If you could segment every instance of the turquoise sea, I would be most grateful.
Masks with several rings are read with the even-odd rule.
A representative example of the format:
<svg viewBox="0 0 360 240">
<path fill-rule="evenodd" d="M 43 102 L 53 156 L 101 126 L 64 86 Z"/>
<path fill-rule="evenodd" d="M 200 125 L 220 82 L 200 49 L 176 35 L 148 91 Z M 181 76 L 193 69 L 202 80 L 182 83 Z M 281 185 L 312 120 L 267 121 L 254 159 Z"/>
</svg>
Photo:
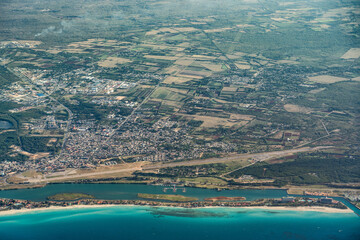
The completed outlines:
<svg viewBox="0 0 360 240">
<path fill-rule="evenodd" d="M 349 239 L 360 240 L 360 217 L 353 213 L 332 213 L 310 212 L 234 208 L 217 208 L 195 209 L 131 206 L 115 206 L 113 207 L 70 209 L 36 211 L 28 213 L 22 213 L 0 217 L 0 240 L 31 239 L 38 240 L 59 239 L 64 240 L 70 239 L 85 240 L 96 239 L 103 240 L 107 239 L 146 240 L 178 240 L 199 240 L 203 239 L 210 240 L 259 239 L 263 240 L 282 239 Z"/>
</svg>

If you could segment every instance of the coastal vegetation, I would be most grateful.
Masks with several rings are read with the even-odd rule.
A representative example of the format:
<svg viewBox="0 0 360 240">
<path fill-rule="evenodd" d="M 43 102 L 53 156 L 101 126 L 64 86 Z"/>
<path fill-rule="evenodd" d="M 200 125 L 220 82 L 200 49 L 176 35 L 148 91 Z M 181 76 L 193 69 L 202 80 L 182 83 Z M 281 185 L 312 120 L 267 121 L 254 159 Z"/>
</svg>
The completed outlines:
<svg viewBox="0 0 360 240">
<path fill-rule="evenodd" d="M 175 194 L 177 195 L 159 194 L 152 194 L 138 193 L 138 197 L 140 198 L 156 200 L 165 200 L 175 202 L 182 202 L 197 201 L 198 199 L 199 198 L 192 197 L 188 197 L 180 195 Z"/>
<path fill-rule="evenodd" d="M 20 80 L 19 78 L 10 72 L 3 66 L 0 65 L 0 86 L 3 87 L 7 86 L 11 84 Z"/>
<path fill-rule="evenodd" d="M 0 179 L 6 189 L 7 184 L 21 183 L 25 188 L 34 183 L 77 181 L 110 182 L 127 182 L 162 184 L 167 182 L 203 188 L 280 187 L 291 185 L 329 184 L 359 182 L 359 100 L 360 82 L 358 36 L 358 25 L 354 24 L 359 16 L 353 1 L 296 1 L 286 4 L 282 1 L 245 1 L 241 4 L 233 0 L 226 0 L 214 7 L 215 1 L 189 1 L 185 4 L 178 0 L 168 1 L 142 1 L 140 8 L 138 2 L 109 0 L 104 7 L 76 0 L 70 9 L 64 1 L 29 0 L 25 3 L 21 1 L 7 1 L 2 7 L 0 46 L 0 119 L 12 121 L 14 128 L 0 131 Z M 287 154 L 267 159 L 264 155 L 309 147 L 320 147 L 315 154 Z M 23 174 L 32 169 L 37 169 L 36 177 Z M 240 156 L 229 161 L 221 161 L 230 156 Z M 161 167 L 170 163 L 182 163 L 174 166 Z M 170 13 L 161 8 L 177 10 Z M 125 16 L 118 17 L 120 9 Z M 253 156 L 263 152 L 264 156 Z"/>
<path fill-rule="evenodd" d="M 46 201 L 34 201 L 10 199 L 6 199 L 0 198 L 0 206 L 5 210 L 17 209 L 28 208 L 28 209 L 35 208 L 46 208 L 52 206 L 56 206 L 63 207 L 80 205 L 84 206 L 101 205 L 136 205 L 157 206 L 180 207 L 193 208 L 214 206 L 225 207 L 298 207 L 322 207 L 340 210 L 350 211 L 342 202 L 334 201 L 331 203 L 323 203 L 317 199 L 311 198 L 296 198 L 292 201 L 283 201 L 279 199 L 260 199 L 253 201 L 176 201 L 142 200 L 108 200 L 86 199 L 63 201 L 48 200 Z"/>
<path fill-rule="evenodd" d="M 221 196 L 219 197 L 214 197 L 206 198 L 203 200 L 208 201 L 214 201 L 212 202 L 221 201 L 243 201 L 247 199 L 244 197 L 227 197 Z"/>
<path fill-rule="evenodd" d="M 95 198 L 95 197 L 89 194 L 79 193 L 58 193 L 60 194 L 56 194 L 48 197 L 47 196 L 48 200 L 61 201 L 70 201 L 82 199 L 90 199 Z"/>
<path fill-rule="evenodd" d="M 279 184 L 283 185 L 290 184 L 318 184 L 356 182 L 360 182 L 360 162 L 358 156 L 339 156 L 335 154 L 323 155 L 315 154 L 317 155 L 312 155 L 300 156 L 295 159 L 291 159 L 284 162 L 273 164 L 266 163 L 264 162 L 256 164 L 247 168 L 238 170 L 230 174 L 230 177 L 237 178 L 243 175 L 251 175 L 257 178 L 271 178 L 276 180 L 275 184 Z"/>
</svg>

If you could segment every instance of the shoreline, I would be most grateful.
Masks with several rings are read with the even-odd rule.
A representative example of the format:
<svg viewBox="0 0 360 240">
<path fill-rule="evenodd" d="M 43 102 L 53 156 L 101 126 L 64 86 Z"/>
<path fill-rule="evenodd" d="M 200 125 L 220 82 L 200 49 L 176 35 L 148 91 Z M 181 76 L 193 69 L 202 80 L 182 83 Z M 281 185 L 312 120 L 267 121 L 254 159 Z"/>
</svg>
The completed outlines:
<svg viewBox="0 0 360 240">
<path fill-rule="evenodd" d="M 299 211 L 313 211 L 327 213 L 354 213 L 351 209 L 347 208 L 348 209 L 343 209 L 324 207 L 317 206 L 309 207 L 290 207 L 276 206 L 272 207 L 264 206 L 260 206 L 258 207 L 245 207 L 243 208 L 255 209 L 274 210 L 280 210 Z"/>
<path fill-rule="evenodd" d="M 103 205 L 78 205 L 62 207 L 58 206 L 52 206 L 44 208 L 22 209 L 16 210 L 14 209 L 10 210 L 0 211 L 0 217 L 20 214 L 33 213 L 40 211 L 50 211 L 65 210 L 82 209 L 99 208 L 122 207 L 149 207 L 172 208 L 179 208 L 188 209 L 184 207 L 172 206 L 149 206 L 145 205 L 123 204 L 116 205 L 114 204 L 105 204 Z M 229 208 L 234 209 L 238 208 L 249 209 L 274 210 L 285 211 L 301 211 L 299 212 L 308 211 L 312 211 L 326 213 L 355 213 L 351 209 L 347 208 L 348 209 L 343 209 L 324 207 L 317 206 L 309 207 L 297 207 L 275 206 L 271 207 L 267 206 L 254 206 L 246 207 L 248 206 L 236 207 L 209 206 L 207 207 L 195 207 L 191 209 L 204 209 Z"/>
<path fill-rule="evenodd" d="M 150 185 L 145 182 L 130 182 L 132 183 L 124 182 L 113 182 L 111 181 L 107 182 L 97 181 L 91 182 L 69 181 L 65 181 L 63 182 L 51 182 L 43 184 L 27 185 L 23 184 L 25 185 L 15 184 L 7 187 L 3 186 L 0 186 L 0 191 L 15 190 L 30 189 L 43 188 L 49 185 L 68 184 L 129 184 L 146 185 Z M 259 189 L 264 190 L 284 190 L 288 191 L 290 189 L 285 187 L 267 186 L 244 186 L 236 188 L 233 188 L 228 186 L 226 187 L 221 188 L 221 190 L 248 190 L 246 189 L 257 190 Z M 198 186 L 183 186 L 185 187 L 203 189 L 216 190 L 217 188 L 218 187 L 211 188 L 203 186 L 202 187 Z M 163 185 L 149 184 L 152 186 L 161 186 Z"/>
</svg>

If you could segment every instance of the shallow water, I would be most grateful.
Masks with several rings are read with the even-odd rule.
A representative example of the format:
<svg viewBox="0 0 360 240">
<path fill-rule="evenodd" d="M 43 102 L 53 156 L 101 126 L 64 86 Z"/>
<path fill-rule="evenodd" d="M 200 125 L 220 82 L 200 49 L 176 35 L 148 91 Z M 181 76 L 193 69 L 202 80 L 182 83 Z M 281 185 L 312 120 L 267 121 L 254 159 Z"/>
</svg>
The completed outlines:
<svg viewBox="0 0 360 240">
<path fill-rule="evenodd" d="M 125 200 L 132 200 L 139 199 L 137 196 L 138 193 L 164 194 L 162 186 L 157 186 L 138 184 L 53 184 L 43 187 L 45 188 L 12 190 L 0 191 L 0 198 L 5 198 L 20 199 L 36 201 L 44 201 L 47 197 L 58 193 L 71 192 L 87 193 L 92 195 L 99 199 L 114 200 L 114 199 Z M 195 197 L 202 201 L 205 198 L 220 196 L 233 197 L 241 196 L 246 197 L 247 200 L 254 200 L 262 198 L 280 198 L 287 195 L 286 190 L 257 190 L 253 189 L 235 190 L 224 190 L 220 192 L 215 190 L 195 188 L 186 188 L 186 192 L 182 192 L 180 188 L 176 193 L 172 191 L 168 190 L 166 194 L 178 194 L 191 197 Z"/>
<path fill-rule="evenodd" d="M 124 206 L 113 206 L 115 207 L 54 210 L 49 210 L 18 214 L 0 217 L 0 233 L 1 239 L 35 239 L 39 240 L 46 239 L 138 239 L 158 240 L 167 239 L 181 240 L 204 239 L 208 240 L 247 239 L 360 239 L 360 219 L 355 213 L 328 213 L 253 209 L 233 208 L 190 209 L 155 207 Z"/>
</svg>

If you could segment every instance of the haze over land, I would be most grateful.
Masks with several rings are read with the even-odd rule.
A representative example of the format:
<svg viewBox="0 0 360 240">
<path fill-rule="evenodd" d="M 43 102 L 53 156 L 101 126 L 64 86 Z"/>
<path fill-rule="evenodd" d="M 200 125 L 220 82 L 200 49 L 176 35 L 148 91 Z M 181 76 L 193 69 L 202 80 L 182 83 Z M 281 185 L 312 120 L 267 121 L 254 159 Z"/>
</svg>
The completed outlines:
<svg viewBox="0 0 360 240">
<path fill-rule="evenodd" d="M 6 0 L 0 2 L 0 120 L 12 123 L 11 127 L 0 129 L 0 172 L 3 185 L 86 179 L 107 179 L 139 181 L 165 181 L 169 179 L 216 187 L 232 184 L 279 186 L 294 184 L 358 184 L 360 179 L 359 144 L 359 119 L 360 65 L 359 18 L 360 10 L 358 1 L 313 0 L 295 1 L 213 1 L 209 0 L 131 1 L 74 1 Z"/>
</svg>

